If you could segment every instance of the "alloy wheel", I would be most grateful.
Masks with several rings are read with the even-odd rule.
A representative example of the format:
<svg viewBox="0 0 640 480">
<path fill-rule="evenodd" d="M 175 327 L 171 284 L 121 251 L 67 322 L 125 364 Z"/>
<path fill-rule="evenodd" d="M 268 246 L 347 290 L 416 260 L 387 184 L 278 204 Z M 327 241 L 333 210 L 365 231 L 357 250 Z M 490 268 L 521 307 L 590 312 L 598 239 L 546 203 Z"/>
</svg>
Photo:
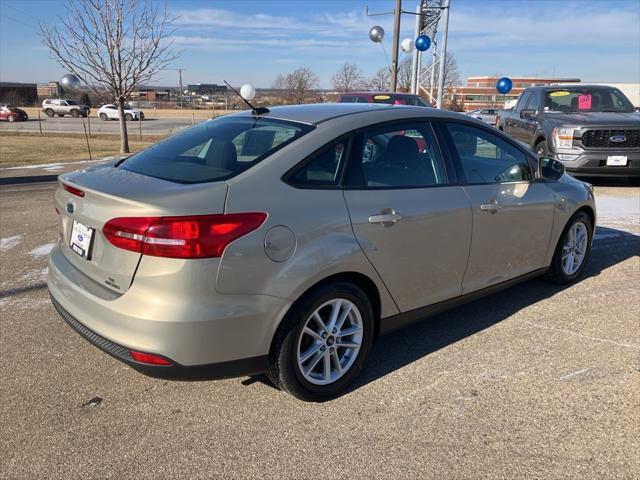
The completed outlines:
<svg viewBox="0 0 640 480">
<path fill-rule="evenodd" d="M 355 304 L 348 300 L 341 298 L 336 298 L 324 303 L 316 309 L 306 321 L 298 339 L 296 352 L 298 365 L 301 375 L 309 382 L 316 385 L 328 385 L 342 378 L 354 364 L 363 342 L 363 323 L 361 314 Z"/>
<path fill-rule="evenodd" d="M 575 274 L 581 267 L 585 258 L 588 244 L 588 230 L 586 225 L 582 222 L 578 221 L 573 224 L 567 233 L 562 250 L 561 262 L 563 271 L 566 275 L 571 276 Z"/>
</svg>

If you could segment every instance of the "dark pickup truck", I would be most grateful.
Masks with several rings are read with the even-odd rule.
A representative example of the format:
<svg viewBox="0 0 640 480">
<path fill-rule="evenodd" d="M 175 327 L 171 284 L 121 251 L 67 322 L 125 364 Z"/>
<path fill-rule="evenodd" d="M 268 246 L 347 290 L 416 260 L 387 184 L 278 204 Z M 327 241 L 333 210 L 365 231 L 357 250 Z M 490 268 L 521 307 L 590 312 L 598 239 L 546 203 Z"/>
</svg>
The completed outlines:
<svg viewBox="0 0 640 480">
<path fill-rule="evenodd" d="M 532 148 L 541 156 L 551 157 L 563 163 L 567 171 L 579 176 L 626 176 L 634 184 L 640 184 L 640 114 L 622 92 L 614 87 L 582 85 L 577 84 L 534 87 L 526 89 L 522 92 L 514 109 L 499 112 L 496 127 Z"/>
</svg>

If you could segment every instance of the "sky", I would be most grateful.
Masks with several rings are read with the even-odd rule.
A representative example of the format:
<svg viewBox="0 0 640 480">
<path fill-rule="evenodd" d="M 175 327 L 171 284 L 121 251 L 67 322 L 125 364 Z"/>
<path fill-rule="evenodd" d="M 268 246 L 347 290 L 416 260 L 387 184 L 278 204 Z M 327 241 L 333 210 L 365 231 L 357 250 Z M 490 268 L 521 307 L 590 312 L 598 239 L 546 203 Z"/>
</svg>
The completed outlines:
<svg viewBox="0 0 640 480">
<path fill-rule="evenodd" d="M 235 85 L 251 83 L 257 87 L 270 87 L 277 75 L 302 66 L 311 68 L 319 77 L 321 88 L 331 87 L 331 78 L 344 62 L 357 63 L 368 77 L 387 64 L 382 48 L 368 39 L 368 31 L 372 25 L 381 25 L 386 31 L 385 43 L 387 51 L 391 51 L 392 15 L 366 17 L 365 6 L 373 13 L 392 11 L 393 0 L 300 0 L 278 1 L 260 0 L 167 0 L 168 10 L 177 17 L 172 41 L 182 53 L 171 68 L 183 68 L 183 83 L 221 83 L 224 79 Z M 488 75 L 559 77 L 577 77 L 589 82 L 640 82 L 640 0 L 451 0 L 448 51 L 455 53 L 461 77 Z M 39 82 L 58 80 L 66 71 L 52 61 L 37 35 L 37 24 L 53 25 L 64 12 L 64 0 L 0 0 L 0 81 Z M 401 38 L 413 37 L 414 15 L 402 15 Z M 152 83 L 160 85 L 178 85 L 176 71 L 165 71 Z M 403 9 L 415 11 L 417 0 L 403 0 Z"/>
</svg>

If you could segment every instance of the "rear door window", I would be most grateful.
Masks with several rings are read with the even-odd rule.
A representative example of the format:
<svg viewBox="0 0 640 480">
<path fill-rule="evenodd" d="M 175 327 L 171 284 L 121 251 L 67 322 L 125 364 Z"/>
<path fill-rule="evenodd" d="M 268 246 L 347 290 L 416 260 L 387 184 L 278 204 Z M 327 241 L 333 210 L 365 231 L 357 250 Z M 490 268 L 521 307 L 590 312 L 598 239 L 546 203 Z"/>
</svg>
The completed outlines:
<svg viewBox="0 0 640 480">
<path fill-rule="evenodd" d="M 446 174 L 441 156 L 429 123 L 425 122 L 410 122 L 369 129 L 359 136 L 359 140 L 362 144 L 360 149 L 355 149 L 349 163 L 346 185 L 353 188 L 401 188 L 434 186 L 447 183 Z"/>
<path fill-rule="evenodd" d="M 265 118 L 227 116 L 202 123 L 130 157 L 122 164 L 121 168 L 145 175 L 180 183 L 194 183 L 207 182 L 231 178 L 272 154 L 276 151 L 301 137 L 313 128 L 309 125 Z"/>
</svg>

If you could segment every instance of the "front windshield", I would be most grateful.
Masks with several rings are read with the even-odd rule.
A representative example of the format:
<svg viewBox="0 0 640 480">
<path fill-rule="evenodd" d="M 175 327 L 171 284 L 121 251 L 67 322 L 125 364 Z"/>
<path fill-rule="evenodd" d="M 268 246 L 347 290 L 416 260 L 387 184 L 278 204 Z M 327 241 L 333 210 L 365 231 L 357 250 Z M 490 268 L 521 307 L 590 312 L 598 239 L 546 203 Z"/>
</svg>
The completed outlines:
<svg viewBox="0 0 640 480">
<path fill-rule="evenodd" d="M 545 94 L 545 110 L 550 111 L 568 113 L 611 112 L 629 113 L 635 111 L 629 100 L 618 90 L 613 88 L 608 88 L 578 89 L 572 88 L 570 89 L 560 89 L 547 91 Z"/>
<path fill-rule="evenodd" d="M 274 119 L 244 116 L 226 116 L 197 125 L 128 158 L 122 165 L 123 169 L 149 176 L 180 183 L 199 183 L 227 179 L 249 168 L 281 148 L 299 138 L 313 128 L 309 125 Z"/>
</svg>

